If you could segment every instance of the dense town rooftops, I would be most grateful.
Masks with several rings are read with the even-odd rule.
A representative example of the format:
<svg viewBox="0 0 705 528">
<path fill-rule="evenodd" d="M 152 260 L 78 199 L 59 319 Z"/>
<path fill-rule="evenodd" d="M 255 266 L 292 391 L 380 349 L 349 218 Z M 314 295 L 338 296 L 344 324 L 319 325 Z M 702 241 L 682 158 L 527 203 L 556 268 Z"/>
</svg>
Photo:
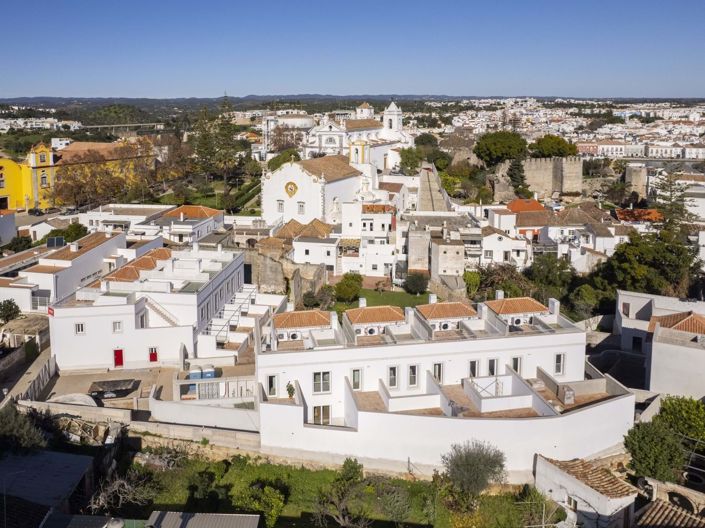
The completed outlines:
<svg viewBox="0 0 705 528">
<path fill-rule="evenodd" d="M 519 297 L 517 298 L 511 298 L 486 301 L 485 305 L 490 309 L 499 315 L 521 314 L 532 313 L 542 313 L 549 312 L 549 309 L 541 303 L 530 297 Z"/>
<path fill-rule="evenodd" d="M 325 179 L 329 183 L 340 180 L 361 175 L 362 173 L 350 165 L 347 157 L 342 155 L 330 155 L 318 158 L 303 160 L 296 162 L 306 172 L 311 175 Z"/>
<path fill-rule="evenodd" d="M 637 494 L 637 489 L 628 484 L 611 473 L 607 468 L 598 466 L 588 461 L 580 459 L 575 459 L 567 461 L 559 461 L 543 457 L 548 462 L 599 493 L 610 498 L 619 498 L 628 497 Z"/>
<path fill-rule="evenodd" d="M 478 316 L 476 310 L 464 303 L 458 302 L 438 302 L 440 303 L 435 303 L 416 306 L 416 310 L 427 320 L 456 318 L 465 318 Z"/>
</svg>

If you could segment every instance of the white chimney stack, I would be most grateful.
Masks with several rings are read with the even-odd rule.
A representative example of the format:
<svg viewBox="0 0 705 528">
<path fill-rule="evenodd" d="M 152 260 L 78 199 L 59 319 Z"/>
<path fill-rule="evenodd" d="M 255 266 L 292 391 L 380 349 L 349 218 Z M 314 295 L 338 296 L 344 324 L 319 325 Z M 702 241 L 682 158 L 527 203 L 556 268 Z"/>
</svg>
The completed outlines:
<svg viewBox="0 0 705 528">
<path fill-rule="evenodd" d="M 70 252 L 77 252 L 79 249 L 78 243 L 77 242 L 73 242 L 69 244 L 69 248 Z"/>
<path fill-rule="evenodd" d="M 428 303 L 430 304 L 434 304 L 437 303 L 437 294 L 433 293 L 429 293 L 428 299 Z"/>
<path fill-rule="evenodd" d="M 496 290 L 495 295 L 495 299 L 498 300 L 504 299 L 504 291 L 502 290 Z"/>
<path fill-rule="evenodd" d="M 183 222 L 185 218 L 183 211 L 182 213 L 181 211 L 179 217 L 181 222 Z"/>
<path fill-rule="evenodd" d="M 362 297 L 360 297 L 358 301 L 358 306 L 361 308 L 363 308 L 367 306 L 366 298 Z"/>
</svg>

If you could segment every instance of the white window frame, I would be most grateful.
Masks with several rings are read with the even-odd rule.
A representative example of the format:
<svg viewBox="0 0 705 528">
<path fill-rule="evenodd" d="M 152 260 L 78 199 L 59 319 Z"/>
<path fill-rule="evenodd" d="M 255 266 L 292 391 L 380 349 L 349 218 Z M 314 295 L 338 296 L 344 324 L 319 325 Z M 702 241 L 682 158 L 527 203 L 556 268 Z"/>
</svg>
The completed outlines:
<svg viewBox="0 0 705 528">
<path fill-rule="evenodd" d="M 266 389 L 268 397 L 276 397 L 278 393 L 278 375 L 267 375 L 267 387 Z"/>
<path fill-rule="evenodd" d="M 488 361 L 487 375 L 490 376 L 497 376 L 498 374 L 498 362 L 497 358 L 489 358 Z"/>
<path fill-rule="evenodd" d="M 317 405 L 313 406 L 313 410 L 312 414 L 313 418 L 313 424 L 318 425 L 330 425 L 331 415 L 331 405 Z M 327 415 L 328 413 L 327 420 L 324 414 L 324 409 L 327 409 Z M 319 420 L 316 420 L 316 412 L 318 409 Z"/>
<path fill-rule="evenodd" d="M 470 378 L 480 377 L 480 364 L 479 360 L 475 359 L 473 360 L 469 360 L 468 367 L 468 374 Z M 474 370 L 475 371 L 473 375 L 473 370 Z M 473 369 L 473 365 L 474 365 L 474 369 Z"/>
<path fill-rule="evenodd" d="M 85 324 L 82 322 L 78 323 L 74 323 L 74 329 L 75 335 L 85 335 Z"/>
<path fill-rule="evenodd" d="M 121 319 L 116 321 L 112 321 L 112 331 L 114 334 L 123 332 L 123 327 Z"/>
<path fill-rule="evenodd" d="M 517 374 L 521 375 L 522 367 L 523 360 L 521 356 L 516 356 L 511 358 L 512 363 L 512 367 L 517 373 Z M 515 362 L 517 363 L 516 368 L 515 366 Z"/>
<path fill-rule="evenodd" d="M 563 375 L 565 371 L 565 354 L 560 352 L 559 354 L 555 354 L 554 359 L 554 375 Z"/>
<path fill-rule="evenodd" d="M 418 387 L 418 381 L 419 365 L 413 364 L 415 365 L 409 365 L 408 370 L 408 379 L 407 379 L 409 387 Z M 412 375 L 413 377 L 413 383 L 412 380 Z M 413 369 L 413 374 L 411 373 Z"/>
<path fill-rule="evenodd" d="M 434 378 L 439 384 L 443 384 L 444 370 L 444 366 L 442 362 L 438 362 L 440 363 L 434 363 L 433 366 L 432 373 Z M 436 372 L 438 366 L 438 371 L 439 375 L 437 377 Z"/>
<path fill-rule="evenodd" d="M 297 205 L 297 210 L 299 215 L 305 215 L 305 202 L 298 202 Z"/>
<path fill-rule="evenodd" d="M 389 388 L 394 389 L 398 388 L 399 383 L 398 382 L 398 366 L 389 366 L 387 369 L 387 384 Z M 391 382 L 394 381 L 394 383 Z"/>
<path fill-rule="evenodd" d="M 312 377 L 313 389 L 313 394 L 327 394 L 331 392 L 331 371 L 318 371 L 313 373 Z M 318 375 L 320 379 L 317 383 L 316 378 Z"/>
<path fill-rule="evenodd" d="M 351 382 L 351 386 L 353 390 L 361 390 L 362 386 L 362 369 L 356 368 L 358 369 L 352 369 L 351 372 L 351 376 L 350 378 Z M 356 371 L 358 375 L 357 386 L 356 388 L 355 378 L 355 375 Z"/>
<path fill-rule="evenodd" d="M 279 213 L 283 213 L 284 211 L 284 200 L 277 200 L 277 212 Z"/>
</svg>

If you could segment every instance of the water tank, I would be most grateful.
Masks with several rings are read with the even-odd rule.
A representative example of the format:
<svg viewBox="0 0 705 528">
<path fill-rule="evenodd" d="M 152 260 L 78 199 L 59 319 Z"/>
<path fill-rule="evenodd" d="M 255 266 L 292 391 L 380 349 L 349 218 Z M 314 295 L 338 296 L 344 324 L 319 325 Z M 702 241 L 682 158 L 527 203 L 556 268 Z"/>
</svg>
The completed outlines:
<svg viewBox="0 0 705 528">
<path fill-rule="evenodd" d="M 203 367 L 202 372 L 202 378 L 207 379 L 215 378 L 216 377 L 215 373 L 215 369 L 213 365 L 208 365 Z"/>
</svg>

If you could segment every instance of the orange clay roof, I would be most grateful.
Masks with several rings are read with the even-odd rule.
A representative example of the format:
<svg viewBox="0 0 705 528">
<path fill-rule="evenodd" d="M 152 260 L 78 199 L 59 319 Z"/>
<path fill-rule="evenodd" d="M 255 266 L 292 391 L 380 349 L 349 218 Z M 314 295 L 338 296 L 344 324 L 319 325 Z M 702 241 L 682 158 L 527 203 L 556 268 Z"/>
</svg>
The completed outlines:
<svg viewBox="0 0 705 528">
<path fill-rule="evenodd" d="M 304 310 L 300 311 L 287 312 L 274 315 L 273 319 L 275 328 L 293 328 L 330 326 L 331 322 L 329 313 L 319 310 Z"/>
<path fill-rule="evenodd" d="M 350 119 L 345 122 L 345 126 L 347 131 L 370 129 L 382 128 L 383 126 L 379 120 L 375 119 Z"/>
<path fill-rule="evenodd" d="M 389 192 L 396 193 L 400 192 L 403 186 L 404 185 L 400 183 L 386 182 L 380 182 L 378 185 L 379 189 L 388 191 Z"/>
<path fill-rule="evenodd" d="M 150 270 L 155 269 L 157 265 L 157 261 L 170 259 L 172 251 L 167 248 L 156 248 L 139 257 L 107 275 L 104 280 L 123 282 L 132 282 L 140 279 L 140 270 Z"/>
<path fill-rule="evenodd" d="M 628 484 L 611 473 L 607 468 L 598 466 L 582 459 L 575 459 L 568 461 L 559 461 L 546 458 L 547 461 L 599 493 L 610 498 L 621 498 L 636 495 L 637 491 L 634 487 Z"/>
<path fill-rule="evenodd" d="M 550 310 L 541 303 L 530 297 L 520 297 L 516 298 L 512 298 L 496 300 L 486 301 L 485 305 L 499 315 L 504 315 L 526 313 L 548 312 Z"/>
<path fill-rule="evenodd" d="M 519 212 L 536 211 L 544 211 L 545 209 L 541 203 L 534 199 L 529 199 L 517 198 L 507 203 L 507 209 L 515 213 Z"/>
<path fill-rule="evenodd" d="M 652 316 L 649 322 L 648 331 L 653 333 L 657 323 L 662 327 L 680 331 L 698 334 L 705 334 L 705 316 L 691 311 L 661 316 Z"/>
<path fill-rule="evenodd" d="M 55 266 L 47 265 L 41 265 L 37 264 L 37 265 L 32 266 L 23 270 L 24 272 L 53 274 L 62 271 L 69 269 L 68 267 Z"/>
<path fill-rule="evenodd" d="M 388 213 L 394 213 L 396 209 L 393 205 L 387 204 L 362 204 L 362 212 L 371 214 Z"/>
<path fill-rule="evenodd" d="M 473 308 L 466 304 L 461 302 L 439 302 L 439 303 L 420 305 L 416 307 L 417 311 L 427 320 L 434 319 L 458 318 L 471 317 L 476 316 L 477 312 Z"/>
<path fill-rule="evenodd" d="M 199 205 L 183 205 L 174 209 L 164 213 L 163 217 L 174 218 L 180 218 L 182 213 L 186 219 L 203 219 L 223 214 L 223 211 Z"/>
<path fill-rule="evenodd" d="M 392 306 L 376 306 L 374 307 L 364 307 L 347 310 L 345 313 L 351 323 L 354 324 L 379 323 L 405 321 L 404 312 L 400 307 Z"/>
<path fill-rule="evenodd" d="M 655 209 L 618 209 L 614 211 L 617 219 L 621 221 L 638 222 L 659 222 L 663 220 L 663 215 Z"/>
<path fill-rule="evenodd" d="M 705 528 L 705 519 L 689 512 L 685 509 L 671 504 L 660 499 L 651 502 L 641 510 L 634 526 L 637 528 Z"/>
</svg>

